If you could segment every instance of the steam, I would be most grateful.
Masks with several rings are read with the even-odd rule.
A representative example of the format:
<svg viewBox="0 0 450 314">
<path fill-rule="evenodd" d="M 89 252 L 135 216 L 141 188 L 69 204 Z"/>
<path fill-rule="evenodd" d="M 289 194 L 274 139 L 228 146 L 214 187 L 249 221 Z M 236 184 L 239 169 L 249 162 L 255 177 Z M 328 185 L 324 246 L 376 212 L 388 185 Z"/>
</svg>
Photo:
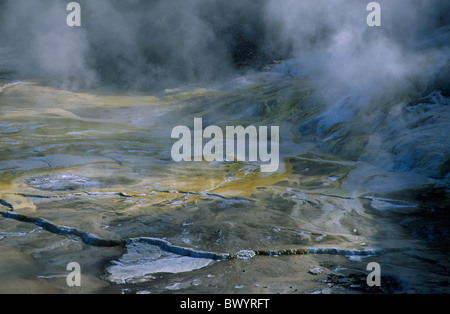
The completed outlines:
<svg viewBox="0 0 450 314">
<path fill-rule="evenodd" d="M 0 65 L 0 72 L 12 72 L 18 76 L 27 78 L 42 77 L 58 82 L 64 87 L 69 87 L 72 81 L 76 79 L 88 85 L 93 83 L 95 79 L 95 72 L 87 66 L 86 62 L 88 51 L 88 46 L 85 33 L 81 31 L 72 31 L 63 25 L 64 19 L 62 2 L 31 1 L 3 1 L 0 6 L 1 22 L 0 30 L 2 50 Z"/>
<path fill-rule="evenodd" d="M 434 76 L 449 64 L 450 33 L 448 27 L 444 36 L 447 40 L 446 46 L 439 46 L 437 36 L 450 21 L 448 14 L 450 7 L 449 1 L 434 0 L 425 2 L 416 0 L 394 1 L 378 1 L 382 9 L 382 27 L 368 27 L 366 23 L 368 1 L 354 0 L 331 0 L 303 1 L 291 0 L 281 1 L 271 0 L 267 8 L 268 20 L 277 25 L 279 34 L 293 46 L 293 56 L 299 59 L 305 74 L 311 74 L 318 79 L 321 92 L 324 96 L 335 97 L 338 91 L 352 92 L 358 95 L 372 95 L 376 93 L 397 92 L 402 89 L 425 89 L 430 83 L 430 78 Z"/>
<path fill-rule="evenodd" d="M 243 0 L 150 0 L 114 0 L 78 1 L 82 8 L 82 27 L 69 28 L 66 24 L 68 0 L 1 0 L 0 7 L 0 75 L 12 74 L 25 78 L 42 77 L 68 88 L 79 88 L 109 86 L 137 89 L 169 88 L 185 83 L 207 83 L 249 70 L 263 71 L 265 66 L 281 59 L 297 58 L 304 73 L 313 76 L 323 89 L 325 98 L 331 98 L 343 90 L 352 90 L 355 94 L 374 93 L 383 90 L 409 88 L 426 89 L 448 64 L 449 49 L 448 32 L 450 2 L 443 0 L 422 0 L 378 1 L 382 9 L 382 27 L 368 27 L 366 23 L 368 1 L 356 0 L 263 0 L 259 1 Z"/>
<path fill-rule="evenodd" d="M 264 21 L 258 20 L 264 8 L 254 1 L 244 0 L 219 1 L 193 0 L 180 1 L 150 0 L 114 0 L 78 1 L 82 9 L 82 27 L 71 28 L 66 25 L 67 1 L 61 0 L 46 1 L 2 0 L 0 4 L 0 33 L 1 39 L 0 60 L 0 72 L 6 73 L 11 72 L 22 77 L 44 77 L 72 88 L 94 87 L 98 85 L 112 85 L 116 87 L 139 89 L 170 88 L 182 83 L 207 82 L 221 79 L 252 62 L 252 58 L 264 59 L 258 56 L 265 47 L 257 47 L 264 39 Z M 259 68 L 266 61 L 260 61 Z"/>
</svg>

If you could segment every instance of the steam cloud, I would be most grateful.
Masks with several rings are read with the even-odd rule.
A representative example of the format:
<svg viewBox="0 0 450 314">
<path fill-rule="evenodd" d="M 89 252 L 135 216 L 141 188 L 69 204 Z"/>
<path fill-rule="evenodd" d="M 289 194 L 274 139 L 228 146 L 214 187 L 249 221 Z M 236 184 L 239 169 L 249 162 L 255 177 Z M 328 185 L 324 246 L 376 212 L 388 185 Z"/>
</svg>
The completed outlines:
<svg viewBox="0 0 450 314">
<path fill-rule="evenodd" d="M 394 88 L 411 87 L 404 85 L 413 83 L 419 85 L 414 87 L 424 89 L 431 84 L 431 79 L 445 67 L 449 67 L 449 16 L 450 2 L 435 0 L 425 2 L 413 0 L 395 1 L 378 1 L 382 9 L 382 27 L 367 27 L 365 14 L 368 1 L 354 0 L 331 0 L 305 1 L 287 0 L 285 1 L 271 1 L 268 6 L 268 12 L 274 12 L 278 10 L 278 14 L 268 14 L 270 20 L 281 25 L 279 34 L 293 46 L 294 56 L 300 59 L 306 73 L 319 75 L 323 87 L 322 91 L 345 88 L 346 92 L 351 88 L 358 94 L 368 94 Z"/>
<path fill-rule="evenodd" d="M 57 82 L 65 88 L 83 88 L 103 85 L 136 89 L 168 88 L 187 82 L 210 82 L 247 70 L 262 70 L 276 60 L 297 58 L 302 71 L 317 78 L 318 83 L 331 97 L 337 90 L 352 88 L 356 93 L 413 86 L 419 90 L 439 88 L 448 93 L 448 80 L 450 36 L 450 2 L 446 0 L 420 0 L 378 1 L 382 8 L 382 27 L 367 27 L 367 0 L 263 0 L 259 1 L 243 0 L 114 0 L 78 1 L 82 8 L 82 28 L 71 28 L 66 25 L 68 0 L 0 0 L 0 74 L 24 78 L 41 77 Z"/>
</svg>

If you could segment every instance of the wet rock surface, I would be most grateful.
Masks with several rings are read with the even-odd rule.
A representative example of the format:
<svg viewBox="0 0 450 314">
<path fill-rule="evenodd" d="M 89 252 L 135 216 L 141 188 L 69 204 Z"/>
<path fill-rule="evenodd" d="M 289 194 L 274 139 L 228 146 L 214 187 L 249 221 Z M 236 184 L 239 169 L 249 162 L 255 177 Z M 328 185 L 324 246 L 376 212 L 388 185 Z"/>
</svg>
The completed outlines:
<svg viewBox="0 0 450 314">
<path fill-rule="evenodd" d="M 3 130 L 15 129 L 13 133 L 5 132 L 0 145 L 0 207 L 2 214 L 0 221 L 0 265 L 7 270 L 0 272 L 0 281 L 15 291 L 69 292 L 64 277 L 68 262 L 79 262 L 86 272 L 84 292 L 138 293 L 295 293 L 326 292 L 395 293 L 448 291 L 446 229 L 448 198 L 444 183 L 439 195 L 430 183 L 430 189 L 414 193 L 410 186 L 424 183 L 422 174 L 391 172 L 360 161 L 348 160 L 322 151 L 312 144 L 295 142 L 296 120 L 290 115 L 301 107 L 306 115 L 317 112 L 298 100 L 307 97 L 303 80 L 293 80 L 271 85 L 255 86 L 224 92 L 200 90 L 171 92 L 161 98 L 67 93 L 40 85 L 19 85 L 10 87 L 1 94 Z M 281 138 L 282 169 L 270 175 L 260 173 L 257 166 L 243 162 L 213 163 L 174 163 L 170 157 L 170 132 L 172 126 L 190 122 L 198 114 L 225 121 L 228 115 L 216 108 L 241 107 L 248 102 L 259 108 L 257 122 L 250 114 L 235 123 L 268 123 L 274 119 L 283 119 Z M 147 237 L 169 242 L 177 252 L 236 254 L 241 258 L 214 260 L 164 251 L 147 243 L 129 243 L 128 248 L 125 240 Z M 380 290 L 366 289 L 363 276 L 368 261 L 380 262 L 387 284 Z M 29 101 L 40 96 L 39 110 L 29 110 Z M 112 247 L 96 246 L 103 239 L 112 240 Z M 286 100 L 286 90 L 292 90 L 294 100 Z M 395 194 L 393 187 L 405 188 Z M 20 104 L 9 110 L 10 104 Z"/>
<path fill-rule="evenodd" d="M 31 186 L 37 189 L 47 191 L 76 191 L 86 189 L 98 188 L 101 183 L 95 180 L 80 176 L 71 174 L 60 174 L 58 175 L 40 176 L 32 177 L 27 180 L 27 183 Z"/>
</svg>

